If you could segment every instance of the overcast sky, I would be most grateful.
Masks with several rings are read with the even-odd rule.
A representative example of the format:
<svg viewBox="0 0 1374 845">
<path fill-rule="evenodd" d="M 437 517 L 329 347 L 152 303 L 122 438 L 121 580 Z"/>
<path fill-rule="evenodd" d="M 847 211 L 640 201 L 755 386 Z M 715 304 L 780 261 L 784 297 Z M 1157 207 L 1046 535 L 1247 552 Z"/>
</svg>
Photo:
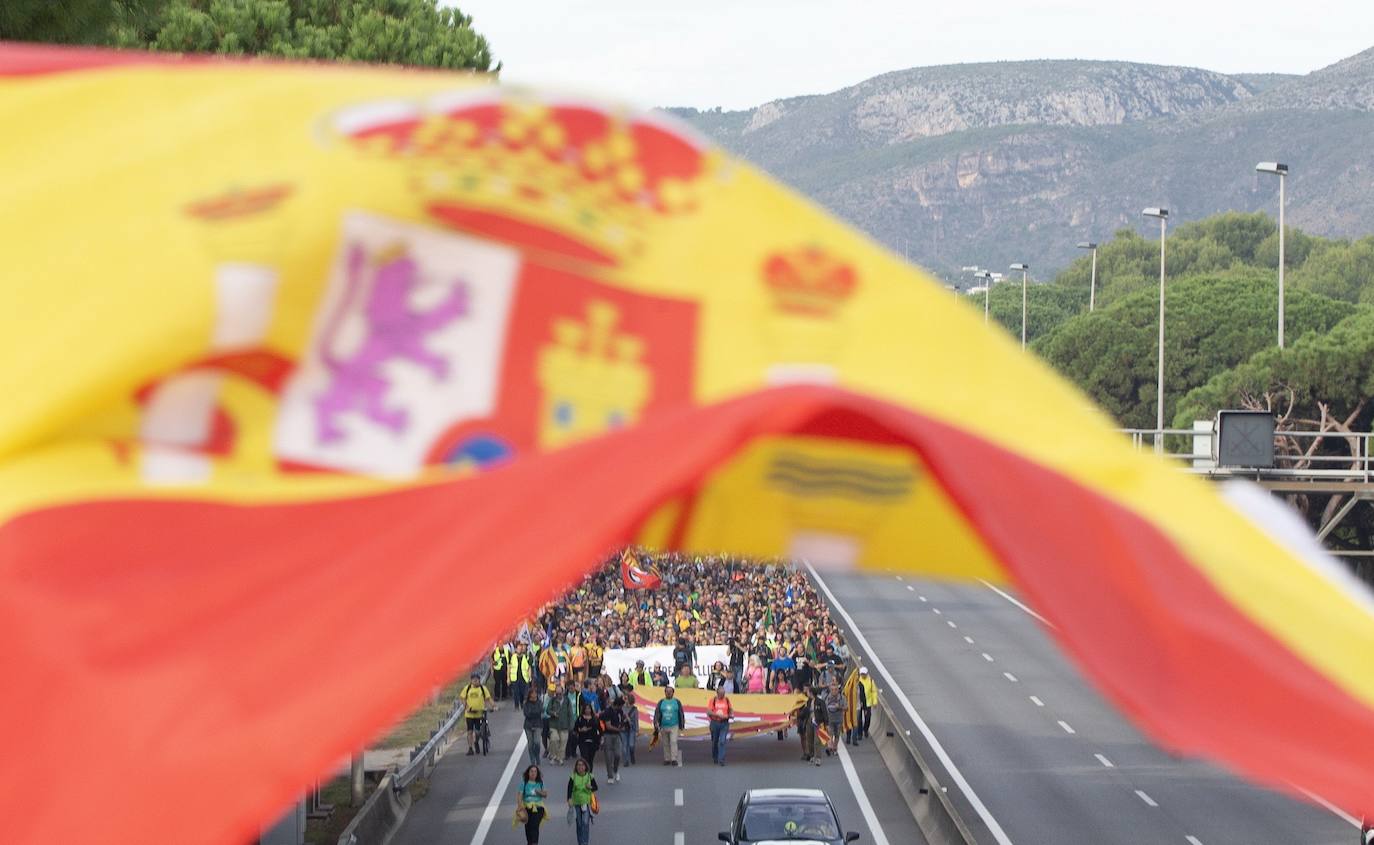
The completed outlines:
<svg viewBox="0 0 1374 845">
<path fill-rule="evenodd" d="M 1286 0 L 979 0 L 678 0 L 443 0 L 473 16 L 477 29 L 489 38 L 506 80 L 616 96 L 643 105 L 743 108 L 786 96 L 829 92 L 891 70 L 946 63 L 1054 58 L 1106 59 L 1195 66 L 1223 72 L 1309 72 L 1374 45 L 1374 0 Z"/>
</svg>

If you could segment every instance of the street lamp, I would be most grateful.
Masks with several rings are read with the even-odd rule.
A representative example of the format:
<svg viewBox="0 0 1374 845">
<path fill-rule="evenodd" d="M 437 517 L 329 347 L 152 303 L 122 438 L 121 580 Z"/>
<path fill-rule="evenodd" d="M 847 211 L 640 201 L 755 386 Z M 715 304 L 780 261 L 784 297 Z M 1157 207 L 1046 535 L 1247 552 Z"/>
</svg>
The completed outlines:
<svg viewBox="0 0 1374 845">
<path fill-rule="evenodd" d="M 1284 229 L 1285 181 L 1289 169 L 1286 164 L 1275 162 L 1262 162 L 1256 165 L 1256 171 L 1274 174 L 1279 177 L 1279 216 L 1278 220 L 1279 236 L 1279 251 L 1278 268 L 1279 284 L 1278 311 L 1278 345 L 1280 349 L 1284 348 L 1285 308 L 1285 289 L 1284 284 L 1285 264 Z"/>
<path fill-rule="evenodd" d="M 1162 452 L 1164 421 L 1164 334 L 1165 274 L 1165 245 L 1167 220 L 1169 213 L 1168 208 L 1151 207 L 1141 211 L 1144 216 L 1157 218 L 1160 223 L 1160 269 L 1159 306 L 1157 384 L 1157 428 L 1154 446 L 1157 453 Z"/>
<path fill-rule="evenodd" d="M 1092 261 L 1091 268 L 1090 291 L 1090 312 L 1094 311 L 1095 303 L 1095 286 L 1098 244 L 1094 242 L 1081 242 L 1077 244 L 1077 248 L 1091 250 Z"/>
<path fill-rule="evenodd" d="M 984 270 L 975 272 L 975 278 L 980 278 L 984 280 L 985 300 L 985 325 L 989 322 L 990 306 L 990 290 L 992 283 L 994 274 L 988 271 Z"/>
<path fill-rule="evenodd" d="M 1027 339 L 1027 297 L 1028 275 L 1029 265 L 1024 263 L 1011 264 L 1009 269 L 1014 270 L 1020 270 L 1023 275 L 1023 305 L 1021 325 L 1021 346 L 1024 351 Z"/>
</svg>

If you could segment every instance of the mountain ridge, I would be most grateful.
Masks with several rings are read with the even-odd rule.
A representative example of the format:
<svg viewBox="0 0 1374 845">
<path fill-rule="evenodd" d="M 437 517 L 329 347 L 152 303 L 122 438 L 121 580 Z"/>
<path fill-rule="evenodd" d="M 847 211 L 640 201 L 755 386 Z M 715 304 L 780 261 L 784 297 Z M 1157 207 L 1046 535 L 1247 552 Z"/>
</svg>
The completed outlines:
<svg viewBox="0 0 1374 845">
<path fill-rule="evenodd" d="M 1175 219 L 1196 219 L 1227 208 L 1273 211 L 1278 202 L 1272 178 L 1253 173 L 1255 161 L 1279 159 L 1291 164 L 1289 222 L 1326 236 L 1354 236 L 1374 231 L 1374 192 L 1358 189 L 1374 171 L 1374 48 L 1305 75 L 1225 74 L 1195 68 L 1092 60 L 1049 60 L 946 65 L 889 72 L 831 93 L 785 98 L 740 111 L 668 109 L 698 129 L 945 278 L 957 278 L 958 267 L 973 264 L 993 267 L 1020 260 L 1049 270 L 1070 263 L 1078 240 L 1101 240 L 1121 226 L 1141 227 L 1139 208 L 1160 204 L 1173 208 Z"/>
</svg>

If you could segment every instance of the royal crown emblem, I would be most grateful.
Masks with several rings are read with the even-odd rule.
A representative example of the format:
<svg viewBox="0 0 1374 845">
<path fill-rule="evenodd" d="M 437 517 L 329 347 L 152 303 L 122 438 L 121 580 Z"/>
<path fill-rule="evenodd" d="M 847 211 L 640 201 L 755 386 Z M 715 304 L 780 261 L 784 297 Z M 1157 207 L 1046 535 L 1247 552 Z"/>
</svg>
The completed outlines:
<svg viewBox="0 0 1374 845">
<path fill-rule="evenodd" d="M 643 361 L 645 348 L 643 339 L 619 330 L 620 310 L 608 301 L 594 300 L 587 304 L 585 319 L 559 318 L 552 323 L 552 341 L 541 350 L 538 362 L 538 379 L 543 399 L 538 434 L 540 447 L 551 448 L 621 427 L 636 421 L 650 397 L 653 381 L 652 372 Z"/>
<path fill-rule="evenodd" d="M 620 114 L 586 103 L 541 102 L 494 88 L 456 96 L 451 94 L 421 103 L 372 103 L 336 115 L 333 128 L 365 155 L 399 160 L 411 167 L 411 184 L 431 218 L 447 226 L 481 234 L 518 246 L 602 265 L 615 265 L 639 253 L 656 223 L 697 210 L 703 177 L 714 167 L 715 153 L 666 118 L 645 114 Z"/>
<path fill-rule="evenodd" d="M 852 266 L 841 261 L 818 247 L 807 246 L 786 252 L 773 254 L 766 259 L 763 269 L 763 278 L 775 308 L 784 314 L 817 318 L 833 318 L 854 293 L 858 285 L 857 274 Z"/>
</svg>

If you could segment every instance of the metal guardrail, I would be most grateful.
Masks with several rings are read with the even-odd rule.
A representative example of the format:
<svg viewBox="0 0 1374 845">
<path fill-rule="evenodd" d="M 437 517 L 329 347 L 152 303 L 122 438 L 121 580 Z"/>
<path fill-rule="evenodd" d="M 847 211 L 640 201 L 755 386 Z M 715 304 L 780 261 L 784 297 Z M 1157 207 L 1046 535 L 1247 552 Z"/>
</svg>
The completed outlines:
<svg viewBox="0 0 1374 845">
<path fill-rule="evenodd" d="M 449 714 L 430 735 L 426 742 L 412 749 L 409 761 L 393 775 L 391 785 L 394 790 L 399 791 L 406 788 L 431 766 L 437 762 L 442 745 L 457 724 L 465 715 L 465 703 L 460 699 L 456 700 Z M 479 668 L 483 685 L 489 682 L 491 676 L 490 660 L 484 659 Z"/>
<path fill-rule="evenodd" d="M 1374 434 L 1306 431 L 1284 431 L 1275 433 L 1275 443 L 1288 438 L 1308 446 L 1317 439 L 1349 442 L 1354 441 L 1354 455 L 1315 454 L 1300 458 L 1279 452 L 1275 453 L 1275 467 L 1216 467 L 1210 453 L 1162 451 L 1163 456 L 1186 463 L 1183 469 L 1196 474 L 1218 477 L 1235 477 L 1333 481 L 1374 482 Z M 1185 429 L 1121 429 L 1137 450 L 1151 449 L 1163 437 L 1187 438 L 1191 446 L 1195 438 L 1211 438 L 1217 435 L 1209 430 Z M 1305 467 L 1293 466 L 1301 460 L 1311 464 Z"/>
</svg>

